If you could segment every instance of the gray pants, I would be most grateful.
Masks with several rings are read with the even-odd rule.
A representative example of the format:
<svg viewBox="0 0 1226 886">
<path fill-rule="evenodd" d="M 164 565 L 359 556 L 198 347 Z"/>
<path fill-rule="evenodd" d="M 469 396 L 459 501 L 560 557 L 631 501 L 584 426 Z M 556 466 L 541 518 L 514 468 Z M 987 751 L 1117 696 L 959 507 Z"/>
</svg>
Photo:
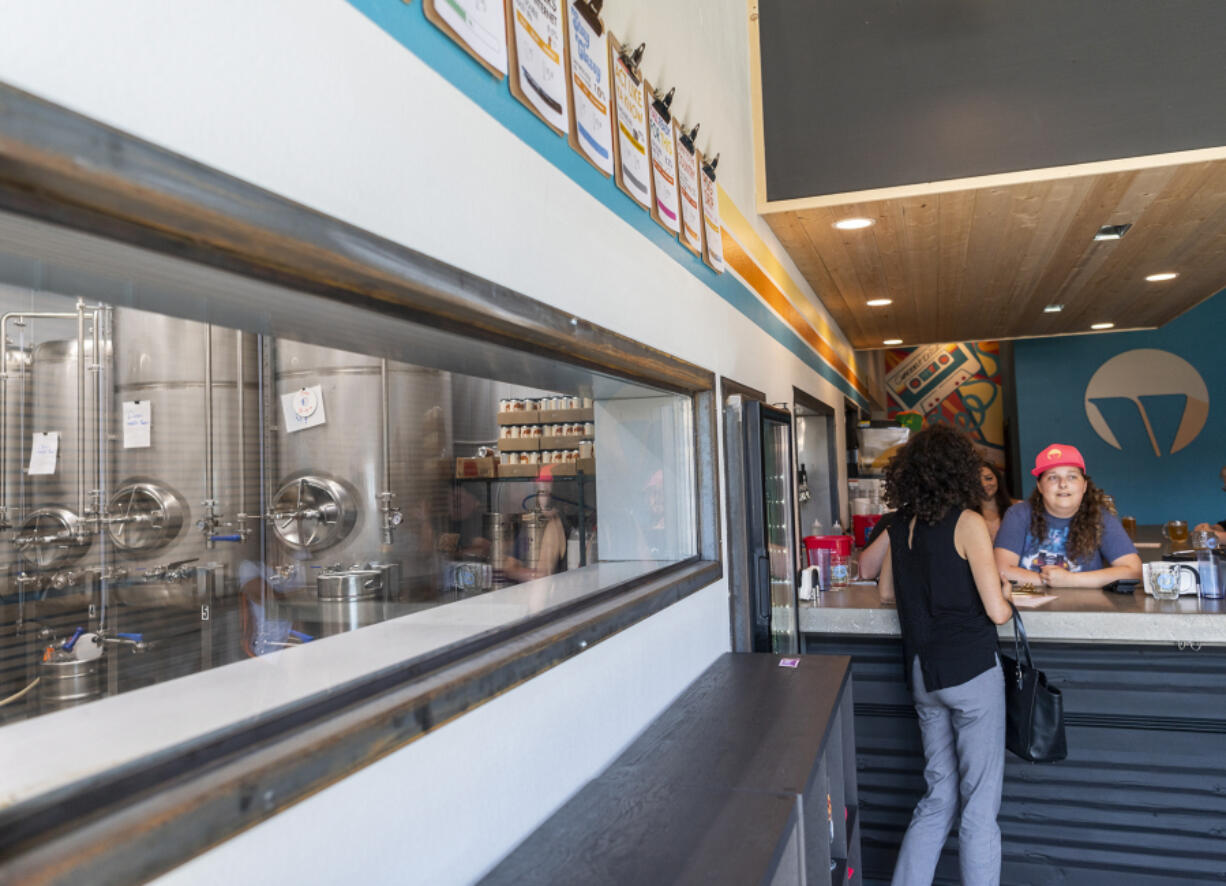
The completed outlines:
<svg viewBox="0 0 1226 886">
<path fill-rule="evenodd" d="M 1001 799 L 1005 751 L 1005 717 L 1003 676 L 999 661 L 994 668 L 962 684 L 930 692 L 925 689 L 918 657 L 912 663 L 913 695 L 922 735 L 927 792 L 917 805 L 903 840 L 892 878 L 892 886 L 930 886 L 937 862 L 961 803 L 959 834 L 959 860 L 963 886 L 996 886 L 1000 880 L 1001 848 L 997 820 Z"/>
</svg>

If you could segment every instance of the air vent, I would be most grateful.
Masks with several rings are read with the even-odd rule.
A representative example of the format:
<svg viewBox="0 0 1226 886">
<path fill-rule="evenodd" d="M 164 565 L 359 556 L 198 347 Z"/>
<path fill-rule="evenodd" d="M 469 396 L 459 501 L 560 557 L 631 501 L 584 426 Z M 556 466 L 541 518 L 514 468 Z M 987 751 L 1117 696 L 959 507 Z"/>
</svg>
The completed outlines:
<svg viewBox="0 0 1226 886">
<path fill-rule="evenodd" d="M 1094 238 L 1095 241 L 1101 241 L 1118 240 L 1122 239 L 1127 232 L 1132 226 L 1131 224 L 1123 224 L 1119 225 L 1109 225 L 1101 227 L 1096 234 Z"/>
</svg>

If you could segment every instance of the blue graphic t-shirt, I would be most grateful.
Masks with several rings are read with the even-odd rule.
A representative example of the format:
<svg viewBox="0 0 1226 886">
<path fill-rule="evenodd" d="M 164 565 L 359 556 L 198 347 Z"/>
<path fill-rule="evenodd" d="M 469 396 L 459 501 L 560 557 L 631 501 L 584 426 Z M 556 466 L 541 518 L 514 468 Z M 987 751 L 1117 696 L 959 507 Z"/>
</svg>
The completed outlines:
<svg viewBox="0 0 1226 886">
<path fill-rule="evenodd" d="M 1075 562 L 1069 560 L 1066 553 L 1070 518 L 1058 518 L 1046 513 L 1046 537 L 1035 539 L 1029 532 L 1031 509 L 1028 502 L 1020 502 L 1010 507 L 1003 518 L 995 540 L 995 546 L 1018 554 L 1020 568 L 1036 572 L 1049 565 L 1060 566 L 1073 572 L 1090 571 L 1104 568 L 1120 557 L 1138 552 L 1124 530 L 1118 518 L 1105 511 L 1102 515 L 1103 531 L 1099 549 L 1089 556 Z"/>
</svg>

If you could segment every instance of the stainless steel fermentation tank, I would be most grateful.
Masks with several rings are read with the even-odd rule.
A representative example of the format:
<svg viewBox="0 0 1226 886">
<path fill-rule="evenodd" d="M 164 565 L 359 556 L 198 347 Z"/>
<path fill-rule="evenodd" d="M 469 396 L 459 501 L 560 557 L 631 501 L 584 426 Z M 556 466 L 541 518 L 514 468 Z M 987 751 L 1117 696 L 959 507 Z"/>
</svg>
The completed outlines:
<svg viewBox="0 0 1226 886">
<path fill-rule="evenodd" d="M 30 349 L 14 347 L 10 344 L 4 354 L 3 397 L 3 451 L 6 455 L 5 463 L 0 465 L 0 472 L 3 476 L 0 505 L 6 505 L 0 524 L 15 520 L 25 511 L 26 492 L 21 465 L 26 453 L 23 443 L 25 436 L 25 425 L 29 420 L 30 381 Z M 16 589 L 15 581 L 21 570 L 20 560 L 13 543 L 14 534 L 10 531 L 0 532 L 0 596 L 11 595 Z"/>
<path fill-rule="evenodd" d="M 115 563 L 128 571 L 128 580 L 117 583 L 125 603 L 198 602 L 206 590 L 198 585 L 198 568 L 208 567 L 208 575 L 224 574 L 232 582 L 242 560 L 259 560 L 258 520 L 239 522 L 239 515 L 258 515 L 260 480 L 258 357 L 256 336 L 234 330 L 137 310 L 117 309 L 114 313 L 114 466 L 109 493 L 107 533 L 116 550 Z M 149 447 L 125 445 L 123 428 L 125 404 L 147 404 L 150 410 Z"/>
<path fill-rule="evenodd" d="M 319 573 L 329 567 L 377 566 L 384 572 L 387 599 L 431 600 L 437 596 L 441 579 L 436 537 L 447 514 L 451 455 L 450 378 L 446 373 L 356 353 L 280 339 L 276 342 L 277 444 L 278 482 L 272 494 L 273 527 L 282 568 L 292 567 L 292 583 L 312 588 Z M 291 432 L 285 425 L 281 398 L 304 391 L 304 427 Z M 321 397 L 309 396 L 317 386 Z"/>
</svg>

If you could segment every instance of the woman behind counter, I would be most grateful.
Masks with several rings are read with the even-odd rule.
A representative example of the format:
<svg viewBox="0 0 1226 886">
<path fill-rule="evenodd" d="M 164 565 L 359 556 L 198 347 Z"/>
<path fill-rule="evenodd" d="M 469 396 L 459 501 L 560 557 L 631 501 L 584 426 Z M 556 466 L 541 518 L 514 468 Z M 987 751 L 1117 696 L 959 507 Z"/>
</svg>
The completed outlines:
<svg viewBox="0 0 1226 886">
<path fill-rule="evenodd" d="M 1104 494 L 1086 474 L 1084 459 L 1076 448 L 1065 444 L 1051 444 L 1038 454 L 1032 474 L 1039 479 L 1029 499 L 1012 506 L 1006 513 L 995 541 L 995 557 L 1002 578 L 1019 583 L 1071 588 L 1098 588 L 1117 580 L 1140 580 L 1141 560 L 1117 517 L 1105 507 Z"/>
</svg>

